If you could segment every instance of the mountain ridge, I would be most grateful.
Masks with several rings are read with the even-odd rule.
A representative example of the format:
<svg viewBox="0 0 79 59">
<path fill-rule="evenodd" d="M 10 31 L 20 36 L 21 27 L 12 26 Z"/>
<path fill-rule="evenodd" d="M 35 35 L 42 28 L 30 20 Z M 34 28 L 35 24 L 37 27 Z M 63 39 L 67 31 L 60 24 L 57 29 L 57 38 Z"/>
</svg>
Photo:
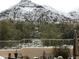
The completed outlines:
<svg viewBox="0 0 79 59">
<path fill-rule="evenodd" d="M 78 18 L 79 15 L 74 13 L 72 12 L 68 13 L 66 16 L 62 13 L 58 11 L 53 8 L 47 7 L 49 6 L 44 6 L 36 4 L 29 0 L 21 0 L 18 4 L 11 8 L 6 10 L 7 11 L 5 11 L 1 13 L 0 14 L 0 19 L 4 19 L 8 18 L 15 19 L 23 19 L 25 20 L 29 19 L 27 20 L 35 21 L 41 19 L 41 20 L 48 21 L 48 22 L 51 21 L 51 22 L 56 21 L 62 21 L 64 19 L 65 20 L 69 18 L 72 19 L 77 19 L 75 18 L 79 19 L 79 16 Z M 76 15 L 74 16 L 78 15 L 77 17 L 72 16 L 72 15 Z"/>
</svg>

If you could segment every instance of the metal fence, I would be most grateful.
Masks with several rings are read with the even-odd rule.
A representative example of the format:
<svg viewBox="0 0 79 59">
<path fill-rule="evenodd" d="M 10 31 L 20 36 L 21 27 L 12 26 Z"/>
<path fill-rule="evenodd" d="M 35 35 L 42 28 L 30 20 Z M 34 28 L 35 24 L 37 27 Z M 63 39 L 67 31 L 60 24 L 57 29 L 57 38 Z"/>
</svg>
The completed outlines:
<svg viewBox="0 0 79 59">
<path fill-rule="evenodd" d="M 13 48 L 11 49 L 19 48 L 17 49 L 24 47 L 48 47 L 57 46 L 68 45 L 72 45 L 72 47 L 74 43 L 73 39 L 22 39 L 24 40 L 16 41 L 17 40 L 13 41 L 12 40 L 6 41 L 0 41 L 0 49 L 4 49 L 11 48 L 9 49 Z"/>
</svg>

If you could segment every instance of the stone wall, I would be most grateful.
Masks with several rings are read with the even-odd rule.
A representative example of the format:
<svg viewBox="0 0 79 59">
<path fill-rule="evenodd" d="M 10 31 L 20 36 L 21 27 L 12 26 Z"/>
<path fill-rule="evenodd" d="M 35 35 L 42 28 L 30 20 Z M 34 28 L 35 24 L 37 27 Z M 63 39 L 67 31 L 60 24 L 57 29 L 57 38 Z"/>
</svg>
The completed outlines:
<svg viewBox="0 0 79 59">
<path fill-rule="evenodd" d="M 31 58 L 36 57 L 40 57 L 41 55 L 42 57 L 44 50 L 47 55 L 51 55 L 53 53 L 54 49 L 55 48 L 49 47 L 41 47 L 39 48 L 25 48 L 17 49 L 18 54 L 19 52 L 19 56 L 27 57 L 25 56 L 27 56 Z M 1 49 L 0 52 L 0 56 L 7 57 L 8 57 L 8 54 L 11 53 L 13 58 L 14 56 L 15 51 L 16 53 L 16 49 Z M 70 49 L 71 55 L 73 55 L 73 52 L 72 54 L 73 50 L 74 49 Z"/>
</svg>

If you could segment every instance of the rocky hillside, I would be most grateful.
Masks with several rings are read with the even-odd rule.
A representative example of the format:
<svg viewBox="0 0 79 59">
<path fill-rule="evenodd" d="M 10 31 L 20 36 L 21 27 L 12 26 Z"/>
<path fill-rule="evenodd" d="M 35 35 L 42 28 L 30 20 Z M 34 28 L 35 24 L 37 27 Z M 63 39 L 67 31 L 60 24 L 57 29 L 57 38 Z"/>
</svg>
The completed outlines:
<svg viewBox="0 0 79 59">
<path fill-rule="evenodd" d="M 0 14 L 0 19 L 9 18 L 14 19 L 18 20 L 17 19 L 21 20 L 25 20 L 38 21 L 36 20 L 43 21 L 53 21 L 51 22 L 56 21 L 62 21 L 60 20 L 67 18 L 62 14 L 57 11 L 58 10 L 52 9 L 51 8 L 47 6 L 43 6 L 36 4 L 31 1 L 27 0 L 21 0 L 18 4 L 11 8 L 1 13 Z"/>
</svg>

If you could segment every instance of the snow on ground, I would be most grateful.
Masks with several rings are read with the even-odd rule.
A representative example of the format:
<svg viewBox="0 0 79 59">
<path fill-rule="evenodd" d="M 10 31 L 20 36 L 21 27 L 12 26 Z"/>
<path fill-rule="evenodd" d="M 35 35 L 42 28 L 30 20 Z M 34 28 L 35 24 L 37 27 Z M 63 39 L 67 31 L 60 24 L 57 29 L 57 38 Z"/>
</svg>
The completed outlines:
<svg viewBox="0 0 79 59">
<path fill-rule="evenodd" d="M 6 59 L 4 57 L 0 56 L 0 59 Z"/>
</svg>

